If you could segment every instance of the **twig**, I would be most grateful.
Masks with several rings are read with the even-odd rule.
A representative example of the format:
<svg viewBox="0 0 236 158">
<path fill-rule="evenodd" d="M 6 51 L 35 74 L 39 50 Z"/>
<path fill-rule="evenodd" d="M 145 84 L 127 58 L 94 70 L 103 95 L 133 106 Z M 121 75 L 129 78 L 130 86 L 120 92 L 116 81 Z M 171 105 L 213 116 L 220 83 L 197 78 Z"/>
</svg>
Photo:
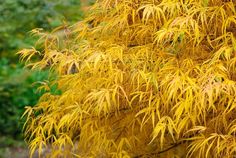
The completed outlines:
<svg viewBox="0 0 236 158">
<path fill-rule="evenodd" d="M 135 158 L 139 158 L 144 156 L 145 155 L 156 155 L 169 151 L 167 150 L 171 150 L 171 149 L 176 147 L 182 143 L 183 142 L 180 142 L 176 143 L 165 149 L 157 152 L 154 152 L 146 154 L 141 154 L 134 157 Z"/>
</svg>

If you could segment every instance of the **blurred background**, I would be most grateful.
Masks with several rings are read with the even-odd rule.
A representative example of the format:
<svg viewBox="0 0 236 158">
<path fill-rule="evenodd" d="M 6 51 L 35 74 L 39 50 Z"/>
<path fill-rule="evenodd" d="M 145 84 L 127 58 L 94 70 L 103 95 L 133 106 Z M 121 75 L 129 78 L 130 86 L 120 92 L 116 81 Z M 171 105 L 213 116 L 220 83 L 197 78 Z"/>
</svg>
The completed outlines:
<svg viewBox="0 0 236 158">
<path fill-rule="evenodd" d="M 37 84 L 32 84 L 41 81 L 48 80 L 48 71 L 34 71 L 24 68 L 24 63 L 19 61 L 19 56 L 15 55 L 20 49 L 33 47 L 37 39 L 37 38 L 30 35 L 30 30 L 37 28 L 41 28 L 46 31 L 50 31 L 59 26 L 65 23 L 70 24 L 76 23 L 78 21 L 82 20 L 87 7 L 93 3 L 93 0 L 0 0 L 0 158 L 28 158 L 27 147 L 23 140 L 22 131 L 23 122 L 20 118 L 24 111 L 25 106 L 31 106 L 35 105 L 42 94 L 36 91 L 37 89 Z"/>
</svg>

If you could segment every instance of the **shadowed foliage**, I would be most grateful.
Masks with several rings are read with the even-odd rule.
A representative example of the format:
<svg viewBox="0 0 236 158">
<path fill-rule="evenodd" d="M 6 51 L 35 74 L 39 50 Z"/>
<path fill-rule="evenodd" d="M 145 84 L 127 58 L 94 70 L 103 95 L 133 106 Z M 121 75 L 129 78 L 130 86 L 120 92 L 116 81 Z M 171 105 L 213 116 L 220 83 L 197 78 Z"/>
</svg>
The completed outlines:
<svg viewBox="0 0 236 158">
<path fill-rule="evenodd" d="M 52 72 L 57 72 L 58 78 L 51 83 L 45 83 L 41 88 L 49 89 L 50 84 L 56 84 L 61 93 L 57 95 L 48 92 L 41 97 L 36 107 L 27 107 L 25 114 L 27 119 L 24 130 L 32 155 L 37 148 L 40 154 L 45 147 L 51 146 L 49 157 L 153 157 L 202 157 L 206 158 L 233 157 L 236 153 L 236 41 L 236 2 L 232 0 L 113 0 L 98 0 L 91 8 L 85 19 L 72 26 L 62 27 L 49 34 L 38 32 L 44 51 L 39 52 L 34 49 L 27 49 L 20 52 L 22 59 L 26 60 L 31 68 L 41 68 L 50 67 Z M 38 56 L 40 60 L 35 61 L 33 56 Z"/>
</svg>

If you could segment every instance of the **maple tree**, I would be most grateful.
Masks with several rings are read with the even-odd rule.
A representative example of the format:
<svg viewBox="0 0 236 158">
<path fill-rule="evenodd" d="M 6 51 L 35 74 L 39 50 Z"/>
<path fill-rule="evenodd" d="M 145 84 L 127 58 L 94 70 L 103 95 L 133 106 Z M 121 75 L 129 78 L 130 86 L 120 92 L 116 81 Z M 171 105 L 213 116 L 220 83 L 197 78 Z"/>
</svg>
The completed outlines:
<svg viewBox="0 0 236 158">
<path fill-rule="evenodd" d="M 26 60 L 31 68 L 42 68 L 50 67 L 51 71 L 59 76 L 51 83 L 45 83 L 41 88 L 49 89 L 48 84 L 55 84 L 62 93 L 56 95 L 49 92 L 44 94 L 35 107 L 27 107 L 25 114 L 27 118 L 24 131 L 32 154 L 38 148 L 40 154 L 44 147 L 51 146 L 50 157 L 168 157 L 231 157 L 236 154 L 236 114 L 236 7 L 236 2 L 232 0 L 119 0 L 97 0 L 88 13 L 85 19 L 72 26 L 58 28 L 53 32 L 48 34 L 39 32 L 44 50 L 40 52 L 34 49 L 25 49 L 20 52 L 22 58 Z M 33 56 L 38 56 L 40 60 L 35 61 Z"/>
</svg>

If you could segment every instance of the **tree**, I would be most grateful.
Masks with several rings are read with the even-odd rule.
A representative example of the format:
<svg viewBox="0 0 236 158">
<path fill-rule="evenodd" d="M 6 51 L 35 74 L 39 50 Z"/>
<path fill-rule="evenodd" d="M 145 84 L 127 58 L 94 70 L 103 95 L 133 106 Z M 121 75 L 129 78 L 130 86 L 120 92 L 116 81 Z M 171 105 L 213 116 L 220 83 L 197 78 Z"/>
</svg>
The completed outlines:
<svg viewBox="0 0 236 158">
<path fill-rule="evenodd" d="M 40 99 L 36 107 L 27 107 L 25 114 L 27 118 L 25 129 L 25 135 L 30 144 L 31 154 L 38 148 L 40 153 L 43 147 L 51 146 L 50 157 L 56 157 L 60 155 L 66 157 L 172 157 L 231 157 L 236 154 L 236 114 L 236 10 L 236 2 L 232 0 L 146 0 L 142 1 L 134 0 L 97 0 L 84 20 L 70 27 L 64 28 L 63 38 L 59 38 L 53 34 L 43 34 L 44 40 L 44 52 L 38 52 L 34 49 L 21 51 L 22 58 L 28 60 L 33 68 L 43 68 L 48 67 L 59 75 L 51 84 L 55 84 L 62 93 L 58 96 L 46 92 Z M 42 60 L 36 61 L 30 59 L 36 54 Z"/>
</svg>

